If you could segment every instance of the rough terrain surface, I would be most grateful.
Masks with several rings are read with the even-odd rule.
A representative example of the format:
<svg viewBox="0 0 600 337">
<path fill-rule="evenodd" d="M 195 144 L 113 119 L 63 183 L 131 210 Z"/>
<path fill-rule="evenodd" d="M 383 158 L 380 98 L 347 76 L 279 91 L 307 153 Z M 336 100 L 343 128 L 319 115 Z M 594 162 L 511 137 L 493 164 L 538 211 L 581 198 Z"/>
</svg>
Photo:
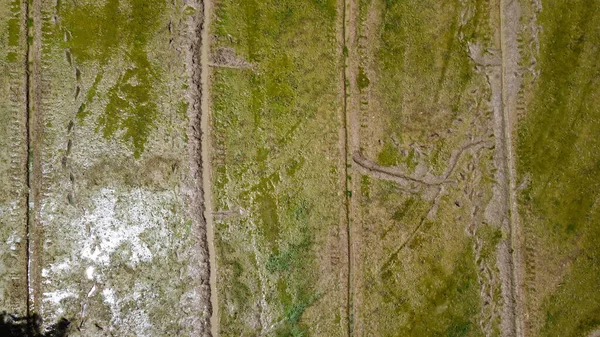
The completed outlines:
<svg viewBox="0 0 600 337">
<path fill-rule="evenodd" d="M 199 49 L 199 32 L 202 19 L 202 4 L 197 2 L 137 1 L 106 1 L 69 2 L 34 1 L 33 80 L 35 84 L 32 107 L 33 191 L 32 252 L 30 310 L 38 312 L 50 323 L 67 316 L 76 330 L 73 336 L 162 336 L 166 335 L 193 336 L 210 335 L 209 271 L 203 219 L 199 145 L 199 61 L 196 53 Z"/>
<path fill-rule="evenodd" d="M 523 336 L 581 336 L 594 335 L 600 325 L 600 208 L 599 202 L 600 180 L 600 92 L 598 88 L 600 69 L 600 4 L 596 2 L 577 1 L 565 4 L 548 1 L 522 2 L 519 35 L 521 58 L 518 74 L 522 81 L 515 118 L 514 135 L 517 177 L 516 186 L 518 208 L 523 230 L 520 243 L 523 247 L 524 272 L 523 289 Z"/>
<path fill-rule="evenodd" d="M 350 209 L 354 242 L 354 334 L 360 336 L 389 336 L 397 334 L 412 336 L 452 335 L 469 336 L 514 335 L 511 306 L 510 229 L 504 188 L 506 182 L 502 100 L 500 39 L 493 31 L 499 24 L 499 2 L 466 2 L 381 1 L 354 1 L 350 13 L 356 20 L 350 22 L 349 112 L 352 185 L 353 196 Z"/>
<path fill-rule="evenodd" d="M 600 91 L 600 5 L 597 1 L 499 0 L 75 0 L 0 0 L 0 336 L 328 336 L 448 336 L 559 337 L 600 336 Z"/>
</svg>

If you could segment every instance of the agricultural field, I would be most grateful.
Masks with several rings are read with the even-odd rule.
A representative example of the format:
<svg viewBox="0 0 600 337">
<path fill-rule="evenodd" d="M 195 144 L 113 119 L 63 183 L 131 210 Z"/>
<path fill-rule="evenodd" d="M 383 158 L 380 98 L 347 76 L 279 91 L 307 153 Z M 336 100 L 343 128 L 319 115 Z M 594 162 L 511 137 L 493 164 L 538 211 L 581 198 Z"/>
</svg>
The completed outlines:
<svg viewBox="0 0 600 337">
<path fill-rule="evenodd" d="M 199 163 L 199 132 L 191 124 L 200 118 L 192 107 L 200 101 L 193 51 L 199 48 L 199 38 L 194 33 L 203 15 L 200 3 L 121 1 L 108 0 L 70 2 L 34 1 L 31 10 L 33 18 L 32 88 L 30 113 L 31 189 L 32 206 L 30 223 L 29 310 L 39 313 L 50 325 L 65 316 L 80 336 L 161 336 L 170 331 L 178 335 L 209 335 L 210 315 L 208 276 L 208 256 L 201 202 L 201 175 Z"/>
<path fill-rule="evenodd" d="M 393 337 L 398 336 L 501 337 L 599 337 L 600 331 L 600 5 L 597 1 L 497 0 L 0 0 L 0 336 L 96 336 Z"/>
</svg>

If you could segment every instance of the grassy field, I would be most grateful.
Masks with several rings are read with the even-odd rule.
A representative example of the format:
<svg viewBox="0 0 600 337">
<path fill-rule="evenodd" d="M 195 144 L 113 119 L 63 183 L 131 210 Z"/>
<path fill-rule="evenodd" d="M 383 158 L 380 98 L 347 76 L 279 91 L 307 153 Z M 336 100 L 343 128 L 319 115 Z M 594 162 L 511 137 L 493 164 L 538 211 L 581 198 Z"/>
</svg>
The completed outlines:
<svg viewBox="0 0 600 337">
<path fill-rule="evenodd" d="M 341 46 L 336 41 L 337 10 L 335 1 L 324 0 L 281 1 L 222 0 L 215 3 L 215 41 L 211 49 L 214 55 L 234 52 L 234 56 L 212 68 L 212 79 L 214 192 L 216 217 L 215 224 L 217 255 L 220 334 L 224 336 L 342 336 L 347 329 L 345 321 L 346 295 L 344 272 L 346 261 L 344 253 L 342 213 L 343 209 L 343 159 L 339 145 L 342 110 L 340 89 L 341 61 Z M 232 64 L 242 64 L 246 66 L 232 69 Z"/>
<path fill-rule="evenodd" d="M 537 23 L 541 28 L 536 68 L 540 71 L 535 81 L 530 73 L 525 84 L 526 109 L 518 126 L 517 161 L 520 179 L 529 182 L 519 195 L 520 211 L 525 229 L 527 276 L 527 311 L 531 318 L 528 323 L 530 336 L 583 336 L 600 326 L 600 227 L 599 186 L 600 166 L 600 92 L 598 88 L 600 71 L 600 5 L 596 2 L 574 1 L 567 5 L 543 1 L 542 10 L 537 16 Z"/>
<path fill-rule="evenodd" d="M 470 137 L 485 136 L 487 111 L 483 101 L 489 92 L 485 85 L 485 77 L 476 71 L 474 62 L 469 57 L 468 44 L 479 44 L 485 49 L 494 47 L 492 28 L 497 22 L 490 16 L 494 9 L 487 1 L 472 1 L 462 5 L 458 2 L 408 2 L 391 1 L 361 1 L 361 7 L 370 8 L 378 14 L 363 14 L 360 34 L 366 38 L 365 58 L 373 59 L 372 64 L 365 64 L 359 70 L 362 74 L 366 73 L 373 83 L 373 90 L 368 92 L 372 98 L 373 109 L 381 111 L 378 124 L 373 125 L 372 133 L 381 138 L 381 142 L 366 141 L 366 151 L 373 151 L 380 165 L 391 166 L 403 164 L 414 170 L 417 162 L 421 161 L 431 167 L 434 173 L 441 173 L 450 154 L 465 138 L 469 123 L 479 124 L 479 129 L 471 130 Z M 413 145 L 431 148 L 427 157 L 408 147 Z M 461 13 L 468 11 L 469 15 L 461 21 Z M 458 127 L 464 128 L 453 133 L 447 131 Z M 364 84 L 356 83 L 360 90 L 365 91 Z M 400 153 L 399 146 L 408 153 Z M 456 123 L 459 118 L 463 124 Z"/>
</svg>

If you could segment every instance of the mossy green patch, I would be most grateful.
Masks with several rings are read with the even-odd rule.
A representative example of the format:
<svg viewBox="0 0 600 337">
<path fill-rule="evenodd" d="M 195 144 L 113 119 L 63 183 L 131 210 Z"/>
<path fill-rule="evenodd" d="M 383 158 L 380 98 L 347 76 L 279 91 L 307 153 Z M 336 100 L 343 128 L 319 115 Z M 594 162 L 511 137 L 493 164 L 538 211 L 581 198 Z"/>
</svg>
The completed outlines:
<svg viewBox="0 0 600 337">
<path fill-rule="evenodd" d="M 360 90 L 362 90 L 368 87 L 370 83 L 370 81 L 363 67 L 359 67 L 359 71 L 357 79 L 357 85 Z"/>
<path fill-rule="evenodd" d="M 150 3 L 139 0 L 108 0 L 102 4 L 89 3 L 61 7 L 62 23 L 57 29 L 60 36 L 64 35 L 67 40 L 61 43 L 68 49 L 69 60 L 84 64 L 93 63 L 98 65 L 101 70 L 92 86 L 86 94 L 86 101 L 79 110 L 78 115 L 81 121 L 89 114 L 88 110 L 90 103 L 97 94 L 98 83 L 103 80 L 102 71 L 111 62 L 130 64 L 119 77 L 117 83 L 107 92 L 108 102 L 103 113 L 98 118 L 98 130 L 107 138 L 112 137 L 119 131 L 123 131 L 122 138 L 131 144 L 136 158 L 140 156 L 152 130 L 156 119 L 159 115 L 155 88 L 160 81 L 160 66 L 150 63 L 147 47 L 162 21 L 162 14 L 166 7 L 166 1 L 154 1 Z"/>
<path fill-rule="evenodd" d="M 14 52 L 8 52 L 6 57 L 6 61 L 9 63 L 14 63 L 18 61 L 18 54 Z"/>
<path fill-rule="evenodd" d="M 267 263 L 266 267 L 268 271 L 273 273 L 278 272 L 283 272 L 293 267 L 296 263 L 301 263 L 303 259 L 307 259 L 306 258 L 305 254 L 311 250 L 309 250 L 312 244 L 310 236 L 306 236 L 301 242 L 297 244 L 293 244 L 289 247 L 283 251 L 279 253 L 270 255 Z"/>
<path fill-rule="evenodd" d="M 19 41 L 21 29 L 19 19 L 18 17 L 14 17 L 8 20 L 8 46 L 14 47 L 19 46 Z"/>
<path fill-rule="evenodd" d="M 17 0 L 13 0 L 10 4 L 10 10 L 11 14 L 8 20 L 7 20 L 8 44 L 9 47 L 17 47 L 19 46 L 21 31 L 21 20 L 20 16 L 21 10 L 21 1 Z"/>
<path fill-rule="evenodd" d="M 399 164 L 402 158 L 399 151 L 394 145 L 389 143 L 385 143 L 381 151 L 377 157 L 377 164 L 384 166 L 395 166 Z"/>
<path fill-rule="evenodd" d="M 104 137 L 109 138 L 113 136 L 117 130 L 124 130 L 123 139 L 129 141 L 133 145 L 134 151 L 134 155 L 137 159 L 142 152 L 150 134 L 153 129 L 155 120 L 158 115 L 158 108 L 152 96 L 152 86 L 156 77 L 150 64 L 145 54 L 141 54 L 135 61 L 136 67 L 125 71 L 119 78 L 115 86 L 110 89 L 108 93 L 108 97 L 109 101 L 103 114 L 98 117 L 98 128 L 102 130 Z"/>
<path fill-rule="evenodd" d="M 258 209 L 259 217 L 261 221 L 264 236 L 269 244 L 276 245 L 280 235 L 280 224 L 278 214 L 278 207 L 274 189 L 275 185 L 278 181 L 278 175 L 273 175 L 264 179 L 255 187 L 256 195 L 255 199 Z"/>
<path fill-rule="evenodd" d="M 360 186 L 361 195 L 368 200 L 370 197 L 371 193 L 370 189 L 371 185 L 371 178 L 367 175 L 361 175 Z"/>
<path fill-rule="evenodd" d="M 404 335 L 429 337 L 430 336 L 482 336 L 477 320 L 480 308 L 479 287 L 476 270 L 472 261 L 474 260 L 473 252 L 469 245 L 465 245 L 462 251 L 456 258 L 450 271 L 448 271 L 447 266 L 432 256 L 424 256 L 423 266 L 428 269 L 427 276 L 420 280 L 414 291 L 418 292 L 420 300 L 416 303 L 410 300 L 411 296 L 401 283 L 396 282 L 395 270 L 388 270 L 382 273 L 380 286 L 385 294 L 386 307 L 394 308 L 392 312 L 386 313 L 384 317 L 406 317 L 403 325 L 400 320 L 398 323 L 380 327 L 383 336 L 393 336 Z"/>
</svg>

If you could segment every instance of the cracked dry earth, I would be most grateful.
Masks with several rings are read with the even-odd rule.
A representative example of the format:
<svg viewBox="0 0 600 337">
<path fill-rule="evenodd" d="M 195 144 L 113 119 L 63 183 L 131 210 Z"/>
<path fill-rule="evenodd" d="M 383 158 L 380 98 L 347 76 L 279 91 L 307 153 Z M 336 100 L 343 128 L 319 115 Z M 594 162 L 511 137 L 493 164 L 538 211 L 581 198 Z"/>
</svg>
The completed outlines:
<svg viewBox="0 0 600 337">
<path fill-rule="evenodd" d="M 0 0 L 0 313 L 0 336 L 507 336 L 600 336 L 600 164 L 600 47 L 600 4 L 594 1 L 498 0 Z"/>
</svg>

